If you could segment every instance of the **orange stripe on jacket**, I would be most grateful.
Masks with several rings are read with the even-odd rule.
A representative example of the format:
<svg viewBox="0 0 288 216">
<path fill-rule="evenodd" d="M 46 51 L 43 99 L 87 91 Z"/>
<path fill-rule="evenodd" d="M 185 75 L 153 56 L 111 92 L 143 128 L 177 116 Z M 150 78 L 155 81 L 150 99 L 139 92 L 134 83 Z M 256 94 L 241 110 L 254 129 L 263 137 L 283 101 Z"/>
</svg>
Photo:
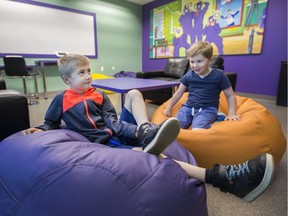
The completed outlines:
<svg viewBox="0 0 288 216">
<path fill-rule="evenodd" d="M 103 101 L 103 97 L 99 92 L 95 92 L 95 88 L 93 88 L 91 87 L 88 91 L 83 94 L 80 94 L 70 89 L 65 92 L 63 100 L 63 113 L 74 106 L 75 105 L 81 102 L 84 102 L 84 100 L 91 100 L 100 105 L 101 105 Z"/>
<path fill-rule="evenodd" d="M 97 129 L 97 127 L 95 123 L 91 117 L 90 116 L 87 103 L 85 99 L 84 102 L 84 104 L 86 115 L 89 120 L 95 129 L 96 127 Z"/>
</svg>

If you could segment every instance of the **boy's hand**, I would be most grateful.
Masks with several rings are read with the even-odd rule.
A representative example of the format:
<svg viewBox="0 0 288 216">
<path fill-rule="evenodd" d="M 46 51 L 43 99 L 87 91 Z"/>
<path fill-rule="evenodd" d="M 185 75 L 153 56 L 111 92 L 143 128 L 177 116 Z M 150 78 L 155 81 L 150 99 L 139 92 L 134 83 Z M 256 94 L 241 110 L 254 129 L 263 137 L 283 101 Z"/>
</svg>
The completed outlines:
<svg viewBox="0 0 288 216">
<path fill-rule="evenodd" d="M 163 112 L 164 115 L 170 117 L 171 115 L 170 110 L 166 109 L 164 109 Z"/>
<path fill-rule="evenodd" d="M 42 129 L 34 128 L 29 128 L 29 129 L 21 131 L 21 135 L 26 135 L 38 132 L 42 132 L 43 130 Z"/>
<path fill-rule="evenodd" d="M 225 119 L 225 121 L 239 121 L 240 119 L 240 115 L 228 115 Z"/>
</svg>

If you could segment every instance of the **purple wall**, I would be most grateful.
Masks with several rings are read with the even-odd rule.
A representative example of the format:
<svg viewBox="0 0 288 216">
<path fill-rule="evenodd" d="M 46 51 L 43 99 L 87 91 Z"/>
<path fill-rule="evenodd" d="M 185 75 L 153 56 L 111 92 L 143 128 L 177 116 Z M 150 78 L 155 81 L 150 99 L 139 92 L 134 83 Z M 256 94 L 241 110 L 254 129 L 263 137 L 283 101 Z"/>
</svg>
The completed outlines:
<svg viewBox="0 0 288 216">
<path fill-rule="evenodd" d="M 264 39 L 262 49 L 262 53 L 258 55 L 236 55 L 224 56 L 225 62 L 225 71 L 230 72 L 236 72 L 238 76 L 236 91 L 241 92 L 256 94 L 275 96 L 277 95 L 279 75 L 280 73 L 280 63 L 287 60 L 287 0 L 269 0 L 268 2 L 267 19 L 265 25 Z M 150 25 L 149 14 L 151 9 L 167 3 L 173 2 L 173 0 L 156 0 L 156 1 L 143 6 L 143 51 L 142 56 L 143 71 L 147 71 L 160 70 L 164 69 L 167 59 L 149 59 L 149 31 Z"/>
</svg>

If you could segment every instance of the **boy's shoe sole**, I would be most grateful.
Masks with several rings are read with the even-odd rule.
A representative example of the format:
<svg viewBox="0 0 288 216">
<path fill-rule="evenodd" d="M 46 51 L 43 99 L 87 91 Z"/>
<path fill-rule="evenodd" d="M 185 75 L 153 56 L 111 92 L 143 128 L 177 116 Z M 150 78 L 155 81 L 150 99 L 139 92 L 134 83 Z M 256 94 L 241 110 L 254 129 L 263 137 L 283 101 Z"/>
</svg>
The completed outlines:
<svg viewBox="0 0 288 216">
<path fill-rule="evenodd" d="M 266 190 L 266 189 L 269 185 L 274 174 L 274 170 L 275 166 L 274 163 L 273 156 L 269 154 L 266 154 L 266 163 L 265 172 L 262 180 L 260 184 L 252 191 L 243 198 L 243 200 L 247 202 L 251 202 L 259 196 L 262 192 Z"/>
<path fill-rule="evenodd" d="M 153 140 L 144 148 L 143 152 L 145 152 L 159 156 L 158 155 L 160 154 L 176 139 L 179 133 L 180 129 L 180 124 L 178 120 L 176 118 L 172 117 L 163 122 L 159 130 Z"/>
</svg>

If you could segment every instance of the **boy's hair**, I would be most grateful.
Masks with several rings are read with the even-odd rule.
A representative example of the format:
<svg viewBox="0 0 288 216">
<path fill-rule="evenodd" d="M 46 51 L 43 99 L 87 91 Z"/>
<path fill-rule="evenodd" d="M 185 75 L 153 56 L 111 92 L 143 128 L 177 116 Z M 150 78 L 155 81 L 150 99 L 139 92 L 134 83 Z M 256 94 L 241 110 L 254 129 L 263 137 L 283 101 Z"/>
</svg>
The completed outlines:
<svg viewBox="0 0 288 216">
<path fill-rule="evenodd" d="M 213 55 L 213 48 L 211 44 L 205 41 L 201 41 L 194 43 L 187 51 L 187 57 L 194 57 L 196 55 L 201 54 L 206 58 L 211 59 Z"/>
<path fill-rule="evenodd" d="M 70 76 L 70 74 L 74 71 L 76 66 L 89 64 L 89 59 L 85 56 L 77 54 L 68 54 L 58 59 L 57 63 L 59 72 L 61 76 L 61 77 L 66 76 Z"/>
</svg>

